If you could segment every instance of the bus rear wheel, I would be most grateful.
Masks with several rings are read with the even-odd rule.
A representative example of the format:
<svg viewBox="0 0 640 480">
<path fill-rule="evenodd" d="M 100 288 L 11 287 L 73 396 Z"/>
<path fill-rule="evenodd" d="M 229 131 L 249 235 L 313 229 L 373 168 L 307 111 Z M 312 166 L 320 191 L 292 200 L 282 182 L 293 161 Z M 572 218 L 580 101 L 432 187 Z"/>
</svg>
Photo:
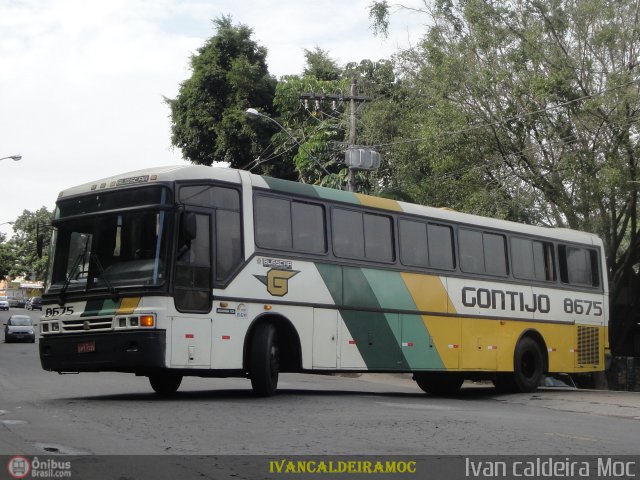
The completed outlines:
<svg viewBox="0 0 640 480">
<path fill-rule="evenodd" d="M 457 393 L 460 389 L 464 380 L 461 376 L 453 374 L 424 372 L 414 373 L 413 378 L 421 389 L 426 393 L 437 395 L 452 395 Z"/>
<path fill-rule="evenodd" d="M 280 367 L 280 351 L 276 331 L 273 325 L 264 323 L 257 326 L 252 338 L 248 370 L 252 386 L 254 393 L 258 396 L 266 397 L 274 395 L 277 388 L 278 379 Z"/>
<path fill-rule="evenodd" d="M 151 386 L 156 393 L 163 396 L 169 396 L 175 394 L 179 387 L 181 383 L 183 377 L 180 375 L 174 375 L 165 373 L 163 374 L 150 375 L 149 379 Z"/>
<path fill-rule="evenodd" d="M 513 374 L 505 373 L 499 373 L 494 380 L 494 385 L 499 392 L 509 393 L 510 392 L 530 393 L 536 390 L 540 384 L 542 380 L 544 372 L 544 360 L 542 351 L 538 343 L 533 339 L 529 337 L 524 337 L 519 341 L 514 353 L 514 370 Z"/>
</svg>

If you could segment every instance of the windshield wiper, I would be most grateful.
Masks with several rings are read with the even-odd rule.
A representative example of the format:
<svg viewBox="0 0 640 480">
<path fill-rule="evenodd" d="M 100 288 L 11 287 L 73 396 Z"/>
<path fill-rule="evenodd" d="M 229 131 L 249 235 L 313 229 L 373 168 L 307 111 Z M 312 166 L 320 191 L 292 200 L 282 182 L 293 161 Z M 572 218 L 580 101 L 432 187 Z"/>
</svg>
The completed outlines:
<svg viewBox="0 0 640 480">
<path fill-rule="evenodd" d="M 106 285 L 108 290 L 112 295 L 117 296 L 118 292 L 108 279 L 104 269 L 97 255 L 92 253 L 90 256 L 90 261 L 93 260 L 95 264 L 98 268 L 100 275 L 97 279 L 104 281 L 105 285 Z"/>
<path fill-rule="evenodd" d="M 65 302 L 65 294 L 68 287 L 72 279 L 77 272 L 77 270 L 82 260 L 84 259 L 85 253 L 80 253 L 77 257 L 59 293 L 60 297 L 59 305 L 63 305 Z"/>
</svg>

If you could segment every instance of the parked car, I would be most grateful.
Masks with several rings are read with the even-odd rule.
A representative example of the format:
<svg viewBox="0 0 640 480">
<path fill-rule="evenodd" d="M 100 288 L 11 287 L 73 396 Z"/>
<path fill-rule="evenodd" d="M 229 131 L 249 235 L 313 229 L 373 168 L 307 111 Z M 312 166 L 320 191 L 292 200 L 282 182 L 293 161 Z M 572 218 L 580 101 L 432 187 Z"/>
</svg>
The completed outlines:
<svg viewBox="0 0 640 480">
<path fill-rule="evenodd" d="M 24 308 L 25 304 L 25 300 L 23 298 L 15 297 L 11 297 L 7 299 L 11 308 Z"/>
<path fill-rule="evenodd" d="M 29 310 L 42 310 L 42 298 L 40 297 L 32 297 L 26 307 Z"/>
<path fill-rule="evenodd" d="M 13 341 L 27 341 L 33 343 L 35 342 L 35 326 L 29 316 L 25 315 L 11 315 L 6 324 L 5 325 L 4 335 L 5 343 L 9 343 Z"/>
<path fill-rule="evenodd" d="M 8 311 L 10 306 L 8 300 L 6 296 L 2 296 L 1 298 L 0 296 L 0 310 L 6 310 Z"/>
</svg>

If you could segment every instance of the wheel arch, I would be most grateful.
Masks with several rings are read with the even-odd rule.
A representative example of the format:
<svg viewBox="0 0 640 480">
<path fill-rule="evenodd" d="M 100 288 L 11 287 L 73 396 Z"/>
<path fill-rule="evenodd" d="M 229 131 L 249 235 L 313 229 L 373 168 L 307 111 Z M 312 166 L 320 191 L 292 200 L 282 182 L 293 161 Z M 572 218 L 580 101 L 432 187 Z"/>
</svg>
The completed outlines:
<svg viewBox="0 0 640 480">
<path fill-rule="evenodd" d="M 522 339 L 526 338 L 530 338 L 537 343 L 541 351 L 543 359 L 543 373 L 549 373 L 549 365 L 548 348 L 544 339 L 541 333 L 535 329 L 529 328 L 521 333 L 514 346 L 513 355 L 515 356 L 518 345 Z"/>
<path fill-rule="evenodd" d="M 278 313 L 263 313 L 255 318 L 252 322 L 248 330 L 244 340 L 243 353 L 243 370 L 248 371 L 251 341 L 258 325 L 263 324 L 271 324 L 275 327 L 280 350 L 281 372 L 297 372 L 302 370 L 302 353 L 300 337 L 296 329 L 288 318 Z"/>
</svg>

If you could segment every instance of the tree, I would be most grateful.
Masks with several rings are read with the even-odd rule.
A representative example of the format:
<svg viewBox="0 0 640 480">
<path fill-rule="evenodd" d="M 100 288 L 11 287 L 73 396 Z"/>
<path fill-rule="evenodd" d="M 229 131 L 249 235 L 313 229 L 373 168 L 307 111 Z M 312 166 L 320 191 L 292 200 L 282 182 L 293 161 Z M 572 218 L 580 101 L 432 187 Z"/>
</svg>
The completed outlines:
<svg viewBox="0 0 640 480">
<path fill-rule="evenodd" d="M 303 72 L 303 76 L 308 77 L 312 76 L 321 81 L 334 81 L 340 79 L 342 76 L 342 71 L 335 60 L 330 57 L 328 52 L 316 46 L 314 50 L 304 50 L 306 65 Z"/>
<path fill-rule="evenodd" d="M 15 254 L 13 250 L 13 245 L 7 242 L 6 241 L 6 237 L 4 234 L 0 234 L 0 280 L 6 279 L 14 264 Z"/>
<path fill-rule="evenodd" d="M 428 181 L 437 186 L 459 177 L 463 182 L 448 185 L 464 187 L 468 176 L 476 187 L 478 179 L 491 187 L 486 198 L 500 201 L 500 216 L 553 226 L 574 228 L 600 234 L 606 246 L 612 302 L 626 312 L 613 319 L 640 315 L 639 295 L 628 290 L 637 284 L 640 267 L 640 229 L 638 223 L 638 190 L 640 183 L 638 168 L 640 101 L 638 86 L 640 19 L 637 2 L 629 0 L 569 0 L 502 2 L 482 0 L 428 0 L 411 9 L 431 16 L 431 26 L 420 45 L 400 56 L 404 78 L 413 86 L 423 108 L 414 116 L 416 145 L 425 150 L 416 163 L 429 175 Z M 389 5 L 375 1 L 369 12 L 382 33 L 388 25 Z M 401 169 L 416 171 L 409 164 Z"/>
<path fill-rule="evenodd" d="M 50 240 L 49 227 L 53 218 L 53 213 L 49 211 L 44 206 L 34 212 L 24 210 L 14 223 L 14 235 L 7 244 L 11 252 L 13 264 L 7 275 L 12 277 L 27 276 L 40 281 L 44 280 L 48 261 L 47 253 Z M 44 255 L 40 258 L 37 251 L 38 239 L 36 235 L 40 233 Z"/>
<path fill-rule="evenodd" d="M 293 145 L 286 134 L 281 133 L 274 135 L 275 155 L 280 155 L 284 162 L 288 158 L 295 164 L 301 182 L 316 183 L 335 188 L 343 188 L 346 184 L 348 170 L 344 164 L 344 150 L 348 147 L 349 128 L 349 101 L 340 97 L 349 96 L 351 79 L 358 81 L 359 93 L 377 100 L 390 100 L 394 87 L 395 76 L 390 62 L 383 60 L 376 62 L 365 60 L 349 63 L 341 70 L 326 51 L 316 48 L 314 52 L 305 51 L 307 62 L 303 75 L 291 75 L 283 77 L 278 84 L 274 101 L 280 120 L 303 145 L 303 149 Z M 366 172 L 358 174 L 358 191 L 374 193 L 379 190 L 378 174 Z M 357 124 L 358 136 L 365 131 L 367 123 L 361 120 Z M 301 100 L 301 95 L 313 93 L 316 98 Z M 357 119 L 365 115 L 366 107 L 358 110 Z M 318 166 L 318 162 L 329 171 L 329 176 Z"/>
<path fill-rule="evenodd" d="M 165 99 L 171 108 L 172 132 L 172 144 L 181 149 L 184 158 L 196 164 L 211 165 L 217 162 L 227 162 L 231 167 L 242 168 L 252 163 L 267 148 L 271 136 L 276 130 L 274 126 L 267 123 L 249 126 L 245 112 L 248 107 L 260 109 L 269 115 L 273 114 L 272 104 L 275 92 L 276 80 L 269 74 L 266 62 L 267 50 L 252 40 L 252 30 L 243 24 L 233 25 L 231 17 L 224 16 L 215 19 L 216 34 L 209 39 L 191 59 L 192 76 L 181 84 L 178 96 L 174 99 Z M 284 177 L 291 176 L 291 171 L 283 170 L 276 164 L 268 164 L 264 168 Z"/>
<path fill-rule="evenodd" d="M 344 105 L 335 105 L 335 110 L 331 104 L 316 105 L 314 101 L 300 102 L 301 93 L 333 92 L 340 91 L 347 85 L 341 80 L 319 80 L 314 76 L 302 76 L 290 75 L 282 78 L 278 84 L 274 101 L 280 122 L 302 147 L 292 141 L 288 134 L 280 131 L 273 136 L 274 151 L 271 158 L 280 163 L 284 162 L 295 166 L 299 181 L 306 183 L 322 184 L 328 186 L 341 186 L 343 179 L 338 164 L 341 160 L 339 152 L 332 146 L 334 142 L 342 142 L 345 137 L 345 128 L 343 115 Z M 331 175 L 326 175 L 326 169 Z"/>
</svg>

